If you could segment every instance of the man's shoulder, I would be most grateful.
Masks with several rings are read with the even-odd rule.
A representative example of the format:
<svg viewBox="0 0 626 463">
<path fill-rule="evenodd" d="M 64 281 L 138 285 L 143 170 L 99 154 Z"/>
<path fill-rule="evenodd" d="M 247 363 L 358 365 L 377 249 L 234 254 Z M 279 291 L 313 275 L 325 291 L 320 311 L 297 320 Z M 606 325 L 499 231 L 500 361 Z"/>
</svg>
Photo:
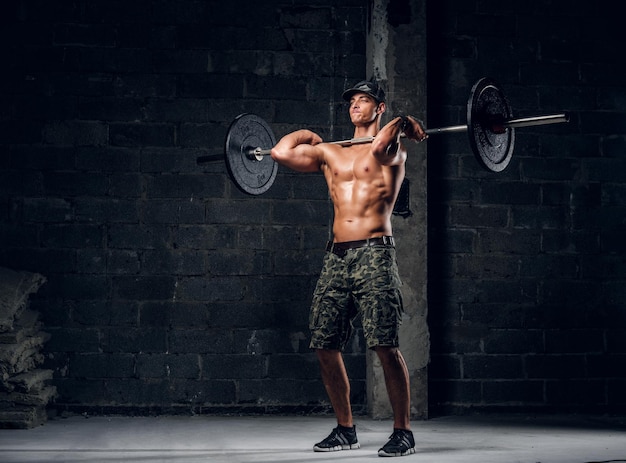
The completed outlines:
<svg viewBox="0 0 626 463">
<path fill-rule="evenodd" d="M 331 163 L 344 158 L 346 153 L 345 148 L 339 145 L 332 142 L 323 142 L 316 146 L 321 150 L 323 157 L 323 161 L 327 163 Z"/>
</svg>

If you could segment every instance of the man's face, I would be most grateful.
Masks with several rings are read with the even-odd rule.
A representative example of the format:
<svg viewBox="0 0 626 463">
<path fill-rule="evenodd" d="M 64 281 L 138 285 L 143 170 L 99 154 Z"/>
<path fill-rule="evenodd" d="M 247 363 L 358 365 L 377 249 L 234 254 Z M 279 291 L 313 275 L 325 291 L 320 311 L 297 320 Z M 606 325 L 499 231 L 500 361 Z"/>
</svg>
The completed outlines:
<svg viewBox="0 0 626 463">
<path fill-rule="evenodd" d="M 356 93 L 351 97 L 350 102 L 349 113 L 352 123 L 356 126 L 360 126 L 369 124 L 376 119 L 376 118 L 381 111 L 383 103 L 379 103 L 369 95 L 365 93 Z"/>
</svg>

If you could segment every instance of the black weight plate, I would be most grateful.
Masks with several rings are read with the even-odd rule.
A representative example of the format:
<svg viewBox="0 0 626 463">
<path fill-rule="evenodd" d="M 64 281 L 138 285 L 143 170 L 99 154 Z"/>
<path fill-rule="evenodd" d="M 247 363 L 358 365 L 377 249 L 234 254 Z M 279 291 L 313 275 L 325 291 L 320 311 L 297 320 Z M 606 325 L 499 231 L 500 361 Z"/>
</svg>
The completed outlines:
<svg viewBox="0 0 626 463">
<path fill-rule="evenodd" d="M 264 155 L 260 161 L 249 155 L 250 151 L 257 148 L 266 149 L 272 148 L 276 143 L 275 137 L 269 125 L 261 118 L 253 114 L 245 113 L 236 117 L 228 129 L 225 145 L 225 160 L 232 179 L 239 189 L 246 193 L 253 195 L 259 195 L 265 192 L 272 186 L 278 171 L 278 164 L 268 155 Z"/>
<path fill-rule="evenodd" d="M 484 77 L 477 81 L 471 91 L 467 107 L 467 122 L 469 141 L 476 158 L 483 167 L 493 172 L 500 172 L 507 167 L 513 154 L 515 137 L 514 128 L 505 128 L 501 133 L 497 133 L 492 130 L 494 121 L 501 122 L 512 119 L 513 115 L 508 100 L 500 88 L 492 79 Z"/>
</svg>

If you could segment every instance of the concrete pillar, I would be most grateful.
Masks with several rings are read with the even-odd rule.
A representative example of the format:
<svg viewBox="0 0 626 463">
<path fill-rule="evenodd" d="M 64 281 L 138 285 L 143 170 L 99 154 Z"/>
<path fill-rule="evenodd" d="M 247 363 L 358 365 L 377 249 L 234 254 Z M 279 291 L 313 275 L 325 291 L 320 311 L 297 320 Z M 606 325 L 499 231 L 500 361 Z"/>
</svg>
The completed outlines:
<svg viewBox="0 0 626 463">
<path fill-rule="evenodd" d="M 427 312 L 427 202 L 426 143 L 418 145 L 410 141 L 406 145 L 409 150 L 406 173 L 409 184 L 409 196 L 411 215 L 407 217 L 394 216 L 393 224 L 397 245 L 400 273 L 404 283 L 403 290 L 405 313 L 400 335 L 400 347 L 408 366 L 411 383 L 411 419 L 424 419 L 428 418 L 427 371 L 430 343 L 426 320 Z M 368 25 L 367 76 L 381 81 L 387 93 L 387 111 L 383 124 L 399 113 L 410 114 L 422 120 L 426 120 L 426 39 L 425 0 L 370 0 L 369 5 Z M 375 419 L 386 419 L 393 416 L 387 395 L 382 369 L 374 352 L 367 352 L 367 379 L 368 413 Z"/>
</svg>

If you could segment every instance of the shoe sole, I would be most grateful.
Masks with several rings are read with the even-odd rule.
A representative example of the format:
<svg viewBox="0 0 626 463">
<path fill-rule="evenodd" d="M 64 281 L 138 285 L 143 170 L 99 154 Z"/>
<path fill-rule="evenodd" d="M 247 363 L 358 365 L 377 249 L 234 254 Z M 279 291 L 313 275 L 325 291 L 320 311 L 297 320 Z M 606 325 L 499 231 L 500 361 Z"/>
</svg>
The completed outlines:
<svg viewBox="0 0 626 463">
<path fill-rule="evenodd" d="M 400 452 L 388 453 L 383 450 L 379 450 L 378 455 L 381 457 L 394 457 L 405 456 L 416 453 L 416 449 L 415 448 L 411 448 L 403 452 Z"/>
<path fill-rule="evenodd" d="M 316 452 L 329 452 L 345 450 L 350 450 L 359 449 L 361 445 L 357 442 L 358 443 L 351 444 L 339 445 L 332 447 L 325 448 L 316 446 L 312 449 Z"/>
</svg>

